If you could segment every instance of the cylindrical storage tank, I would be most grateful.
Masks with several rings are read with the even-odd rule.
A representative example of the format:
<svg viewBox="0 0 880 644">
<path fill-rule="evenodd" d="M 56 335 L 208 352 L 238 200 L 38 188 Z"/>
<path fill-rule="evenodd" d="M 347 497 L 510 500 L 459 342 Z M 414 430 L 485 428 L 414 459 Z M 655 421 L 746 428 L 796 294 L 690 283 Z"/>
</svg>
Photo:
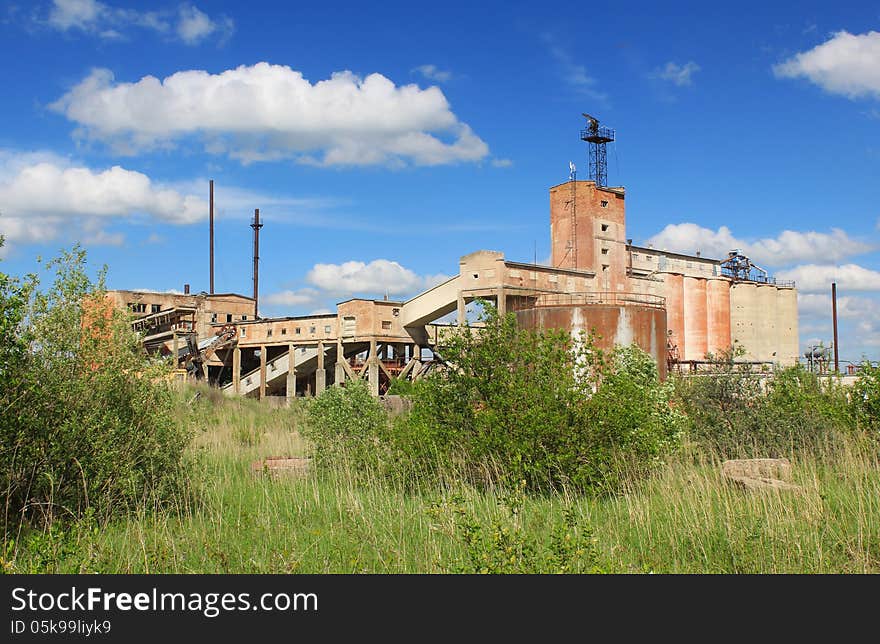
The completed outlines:
<svg viewBox="0 0 880 644">
<path fill-rule="evenodd" d="M 721 352 L 729 348 L 731 343 L 730 281 L 723 279 L 709 279 L 707 283 L 707 320 L 708 326 L 707 351 L 717 356 Z"/>
<path fill-rule="evenodd" d="M 758 313 L 757 298 L 757 285 L 752 282 L 736 282 L 731 285 L 730 291 L 731 295 L 731 335 L 735 346 L 744 349 L 744 359 L 754 360 L 758 350 L 755 317 Z"/>
<path fill-rule="evenodd" d="M 688 360 L 703 360 L 707 351 L 707 310 L 706 279 L 684 276 L 684 327 L 685 349 L 683 359 Z"/>
<path fill-rule="evenodd" d="M 799 348 L 799 339 L 797 293 L 794 288 L 777 288 L 777 321 L 776 326 L 778 351 L 777 349 L 778 362 L 784 366 L 792 366 L 798 362 L 800 353 Z"/>
<path fill-rule="evenodd" d="M 596 346 L 609 351 L 616 345 L 628 345 L 634 343 L 654 358 L 661 378 L 666 377 L 666 311 L 660 307 L 633 305 L 591 304 L 581 305 L 541 306 L 516 312 L 517 323 L 521 328 L 534 329 L 562 329 L 567 331 L 575 338 L 579 337 L 581 330 L 588 332 L 593 331 L 596 335 Z"/>
<path fill-rule="evenodd" d="M 778 343 L 776 323 L 777 319 L 777 288 L 773 285 L 759 284 L 757 288 L 757 309 L 756 313 L 757 329 L 757 345 L 758 349 L 756 359 L 763 361 L 776 362 L 778 358 Z"/>
<path fill-rule="evenodd" d="M 684 359 L 684 309 L 683 276 L 679 274 L 665 274 L 664 287 L 664 296 L 666 300 L 666 310 L 668 338 L 672 344 L 678 347 L 678 359 Z"/>
</svg>

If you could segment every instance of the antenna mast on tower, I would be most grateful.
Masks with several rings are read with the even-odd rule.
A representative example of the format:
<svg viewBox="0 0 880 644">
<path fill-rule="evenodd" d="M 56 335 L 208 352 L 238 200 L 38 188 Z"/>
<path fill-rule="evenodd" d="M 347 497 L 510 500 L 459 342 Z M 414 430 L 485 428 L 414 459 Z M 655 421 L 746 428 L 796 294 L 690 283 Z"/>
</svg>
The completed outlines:
<svg viewBox="0 0 880 644">
<path fill-rule="evenodd" d="M 597 187 L 607 187 L 607 167 L 606 144 L 615 140 L 615 130 L 605 127 L 600 127 L 598 119 L 588 114 L 582 114 L 587 120 L 587 127 L 581 131 L 581 140 L 589 142 L 590 180 L 594 181 Z"/>
<path fill-rule="evenodd" d="M 570 173 L 571 195 L 570 203 L 571 205 L 570 226 L 570 238 L 568 244 L 568 252 L 571 257 L 572 268 L 577 269 L 577 228 L 576 205 L 576 167 L 574 163 L 569 161 Z"/>
</svg>

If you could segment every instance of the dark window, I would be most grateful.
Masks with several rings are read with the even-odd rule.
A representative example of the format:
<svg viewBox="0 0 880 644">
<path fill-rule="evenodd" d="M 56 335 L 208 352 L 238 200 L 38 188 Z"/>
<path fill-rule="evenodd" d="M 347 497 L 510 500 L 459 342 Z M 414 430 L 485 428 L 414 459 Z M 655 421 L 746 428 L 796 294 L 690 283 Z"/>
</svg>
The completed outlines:
<svg viewBox="0 0 880 644">
<path fill-rule="evenodd" d="M 272 329 L 268 329 L 267 332 L 267 337 L 272 337 L 273 331 Z"/>
<path fill-rule="evenodd" d="M 151 313 L 157 313 L 161 311 L 161 305 L 159 304 L 152 304 L 151 307 Z"/>
<path fill-rule="evenodd" d="M 287 333 L 287 328 L 282 328 L 281 331 L 281 335 L 286 335 Z"/>
<path fill-rule="evenodd" d="M 247 315 L 242 315 L 241 318 L 241 320 L 246 321 L 247 319 Z"/>
<path fill-rule="evenodd" d="M 227 314 L 226 317 L 226 321 L 227 323 L 231 323 L 233 320 L 233 315 L 231 314 Z"/>
<path fill-rule="evenodd" d="M 608 201 L 607 200 L 603 200 L 601 201 L 601 205 L 603 208 L 607 207 L 608 203 Z"/>
<path fill-rule="evenodd" d="M 297 327 L 295 330 L 295 334 L 301 334 L 301 328 Z"/>
<path fill-rule="evenodd" d="M 602 224 L 601 226 L 601 230 L 604 232 L 608 231 L 609 225 L 607 224 Z"/>
<path fill-rule="evenodd" d="M 315 326 L 311 326 L 309 330 L 310 334 L 312 334 L 316 333 L 316 328 Z"/>
<path fill-rule="evenodd" d="M 382 321 L 382 325 L 381 325 L 383 330 L 390 330 L 391 328 L 391 322 L 389 321 Z"/>
<path fill-rule="evenodd" d="M 211 323 L 216 323 L 217 321 L 218 316 L 217 313 L 212 313 L 211 316 Z"/>
</svg>

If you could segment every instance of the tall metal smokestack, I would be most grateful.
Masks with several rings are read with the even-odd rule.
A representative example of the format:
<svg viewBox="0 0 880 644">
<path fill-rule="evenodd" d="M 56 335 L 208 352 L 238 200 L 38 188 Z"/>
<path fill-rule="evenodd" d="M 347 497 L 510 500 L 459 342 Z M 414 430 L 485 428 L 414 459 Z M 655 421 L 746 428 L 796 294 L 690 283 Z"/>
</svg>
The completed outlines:
<svg viewBox="0 0 880 644">
<path fill-rule="evenodd" d="M 260 221 L 259 214 L 259 209 L 255 209 L 254 219 L 251 226 L 254 231 L 253 269 L 253 283 L 254 315 L 257 319 L 259 317 L 258 310 L 258 300 L 259 288 L 258 284 L 259 262 L 259 232 L 263 225 Z"/>
<path fill-rule="evenodd" d="M 214 295 L 214 208 L 214 181 L 210 179 L 209 188 L 209 269 L 209 293 Z"/>
<path fill-rule="evenodd" d="M 835 373 L 839 373 L 838 333 L 837 310 L 837 298 L 836 283 L 832 281 L 832 310 L 833 332 L 834 356 L 834 365 Z"/>
</svg>

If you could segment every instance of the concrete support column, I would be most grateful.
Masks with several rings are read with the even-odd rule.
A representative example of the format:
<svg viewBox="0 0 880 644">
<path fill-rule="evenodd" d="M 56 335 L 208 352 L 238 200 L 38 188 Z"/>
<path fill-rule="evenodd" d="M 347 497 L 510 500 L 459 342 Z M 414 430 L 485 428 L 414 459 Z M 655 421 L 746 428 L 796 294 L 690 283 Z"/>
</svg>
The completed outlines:
<svg viewBox="0 0 880 644">
<path fill-rule="evenodd" d="M 506 313 L 506 292 L 502 285 L 496 289 L 496 305 L 499 316 L 504 316 Z"/>
<path fill-rule="evenodd" d="M 267 347 L 264 345 L 260 345 L 260 375 L 259 398 L 261 401 L 266 395 L 267 360 Z"/>
<path fill-rule="evenodd" d="M 233 389 L 235 394 L 240 394 L 241 360 L 241 350 L 237 345 L 233 350 L 232 370 L 233 372 Z"/>
<path fill-rule="evenodd" d="M 466 317 L 466 308 L 465 300 L 462 294 L 459 293 L 457 301 L 457 324 L 462 327 L 465 323 Z"/>
<path fill-rule="evenodd" d="M 317 367 L 315 376 L 316 378 L 315 395 L 318 396 L 326 389 L 326 372 L 324 362 L 324 345 L 323 341 L 319 341 L 317 347 Z"/>
<path fill-rule="evenodd" d="M 343 364 L 344 359 L 345 361 L 343 344 L 340 338 L 337 342 L 337 356 L 335 366 L 335 384 L 340 387 L 345 381 L 346 373 Z"/>
<path fill-rule="evenodd" d="M 294 400 L 296 393 L 295 348 L 294 344 L 288 344 L 288 365 L 289 365 L 286 383 L 286 396 L 289 401 Z"/>
<path fill-rule="evenodd" d="M 172 331 L 172 353 L 173 359 L 172 363 L 175 370 L 178 366 L 179 347 L 178 346 L 178 336 L 176 331 Z"/>
<path fill-rule="evenodd" d="M 367 363 L 368 363 L 368 378 L 371 395 L 378 397 L 379 393 L 379 366 L 377 354 L 377 346 L 375 338 L 370 340 L 370 351 Z"/>
<path fill-rule="evenodd" d="M 418 361 L 413 366 L 409 374 L 410 380 L 415 381 L 417 378 L 422 368 L 421 361 L 421 353 L 422 347 L 417 344 L 412 344 L 410 359 Z"/>
</svg>

